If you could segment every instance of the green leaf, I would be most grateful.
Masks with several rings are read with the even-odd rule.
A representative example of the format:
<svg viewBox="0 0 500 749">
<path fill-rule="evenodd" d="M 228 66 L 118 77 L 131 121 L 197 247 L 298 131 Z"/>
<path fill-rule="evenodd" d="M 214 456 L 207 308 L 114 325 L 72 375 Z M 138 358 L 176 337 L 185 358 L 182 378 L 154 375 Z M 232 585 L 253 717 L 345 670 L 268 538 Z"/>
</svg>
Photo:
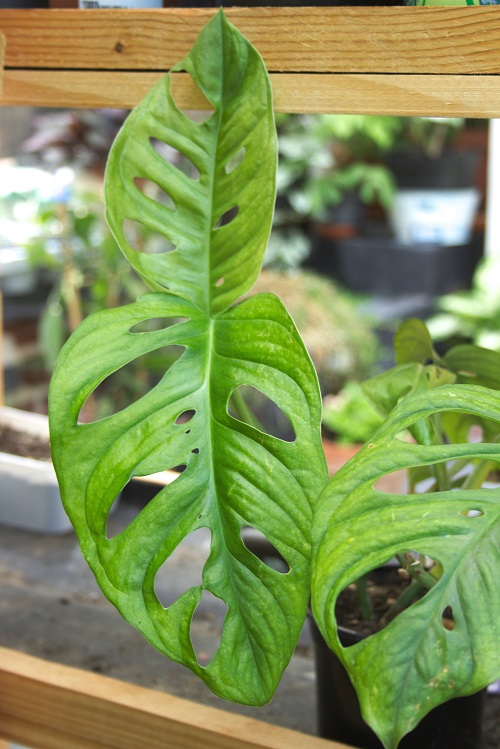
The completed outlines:
<svg viewBox="0 0 500 749">
<path fill-rule="evenodd" d="M 262 60 L 250 43 L 231 26 L 221 12 L 202 30 L 193 49 L 173 71 L 187 70 L 215 111 L 202 123 L 194 122 L 176 106 L 172 93 L 172 75 L 167 75 L 157 84 L 129 116 L 113 145 L 107 165 L 106 182 L 107 219 L 117 241 L 132 265 L 155 290 L 167 289 L 185 294 L 206 312 L 216 313 L 225 309 L 251 288 L 259 272 L 271 227 L 275 188 L 277 151 L 270 85 Z M 134 221 L 162 237 L 159 253 L 141 252 L 127 240 L 126 221 Z M 188 176 L 163 158 L 154 147 L 155 143 L 164 144 L 185 158 L 199 176 Z M 136 182 L 142 179 L 155 183 L 173 204 L 163 205 L 146 196 Z M 227 224 L 216 228 L 220 218 L 237 208 L 237 216 Z M 233 160 L 243 154 L 242 162 L 234 169 Z"/>
<path fill-rule="evenodd" d="M 183 64 L 215 108 L 206 122 L 195 124 L 171 101 L 169 78 L 156 87 L 129 117 L 114 147 L 106 177 L 107 211 L 118 242 L 137 270 L 158 290 L 125 307 L 98 312 L 86 319 L 60 353 L 50 388 L 50 420 L 53 456 L 64 502 L 86 558 L 104 592 L 129 622 L 139 629 L 157 649 L 196 672 L 213 691 L 228 699 L 258 705 L 269 701 L 295 648 L 304 621 L 309 594 L 311 506 L 328 478 L 320 436 L 321 400 L 314 368 L 291 318 L 276 297 L 264 293 L 229 307 L 251 284 L 258 270 L 272 216 L 276 147 L 267 73 L 255 51 L 220 12 L 207 26 Z M 105 378 L 145 354 L 170 346 L 182 346 L 185 350 L 149 393 L 112 416 L 85 425 L 77 420 L 87 398 Z M 165 609 L 154 591 L 157 572 L 185 537 L 203 527 L 211 529 L 211 545 L 200 585 L 188 589 Z M 160 490 L 121 534 L 108 538 L 107 519 L 114 500 L 133 476 L 144 476 L 178 466 L 186 467 L 176 480 Z M 227 407 L 234 390 L 244 385 L 258 389 L 284 413 L 293 427 L 294 440 L 287 442 L 232 417 Z M 192 619 L 204 590 L 223 601 L 227 608 L 220 645 L 208 666 L 199 664 L 190 637 Z M 124 218 L 137 220 L 178 245 L 169 254 L 145 255 L 130 247 L 121 229 Z M 245 525 L 262 532 L 291 568 L 285 575 L 272 569 L 248 550 L 241 539 Z M 195 163 L 200 172 L 199 182 L 186 177 L 151 152 L 149 137 L 159 138 L 179 149 Z M 144 197 L 134 182 L 136 176 L 151 178 L 175 200 L 175 212 Z M 213 229 L 220 213 L 237 203 L 239 215 L 224 227 Z M 166 320 L 168 326 L 144 331 L 143 321 Z M 244 148 L 242 164 L 229 171 L 225 165 Z"/>
<path fill-rule="evenodd" d="M 446 367 L 457 374 L 460 382 L 480 385 L 485 387 L 489 387 L 496 390 L 500 390 L 500 353 L 496 351 L 491 350 L 472 345 L 465 344 L 455 346 L 448 351 L 443 358 L 443 362 Z"/>
<path fill-rule="evenodd" d="M 417 362 L 423 364 L 436 361 L 437 357 L 433 347 L 432 340 L 425 324 L 420 320 L 416 318 L 411 318 L 402 323 L 396 333 L 394 340 L 395 359 L 397 364 L 405 364 L 411 362 Z"/>
<path fill-rule="evenodd" d="M 418 495 L 388 494 L 374 488 L 376 481 L 385 474 L 411 466 L 433 465 L 445 460 L 500 459 L 500 445 L 487 443 L 421 446 L 400 441 L 397 435 L 416 421 L 438 413 L 456 412 L 500 422 L 500 394 L 467 384 L 436 388 L 404 398 L 367 446 L 330 481 L 317 503 L 314 520 L 313 611 L 325 639 L 347 667 L 359 696 L 364 717 L 388 749 L 395 749 L 402 736 L 411 730 L 426 713 L 439 704 L 455 696 L 474 693 L 500 677 L 500 655 L 497 631 L 500 618 L 500 596 L 497 571 L 500 540 L 500 489 L 460 490 Z M 426 555 L 443 565 L 443 576 L 424 598 L 408 608 L 381 631 L 348 648 L 340 646 L 335 618 L 335 602 L 342 590 L 368 572 L 408 549 Z M 443 625 L 443 613 L 450 605 L 455 625 L 452 632 Z"/>
<path fill-rule="evenodd" d="M 410 362 L 395 367 L 371 378 L 360 385 L 365 396 L 379 414 L 385 418 L 397 404 L 401 398 L 416 390 L 424 368 L 421 364 Z"/>
</svg>

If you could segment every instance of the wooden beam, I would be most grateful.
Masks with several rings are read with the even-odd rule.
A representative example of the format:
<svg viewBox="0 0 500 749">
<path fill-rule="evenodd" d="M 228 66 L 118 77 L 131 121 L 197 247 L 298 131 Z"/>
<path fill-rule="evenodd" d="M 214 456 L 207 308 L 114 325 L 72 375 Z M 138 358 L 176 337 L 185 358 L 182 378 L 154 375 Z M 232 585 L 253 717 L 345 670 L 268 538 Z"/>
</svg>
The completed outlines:
<svg viewBox="0 0 500 749">
<path fill-rule="evenodd" d="M 430 74 L 500 74 L 500 9 L 493 6 L 474 7 L 416 8 L 394 7 L 319 7 L 227 8 L 227 16 L 258 48 L 270 72 Z M 6 68 L 166 71 L 187 54 L 200 30 L 216 10 L 189 8 L 172 8 L 160 10 L 0 10 L 0 29 L 7 37 Z"/>
<path fill-rule="evenodd" d="M 0 96 L 1 98 L 3 87 L 4 62 L 5 52 L 5 36 L 0 33 Z"/>
<path fill-rule="evenodd" d="M 271 74 L 276 111 L 302 113 L 352 113 L 398 115 L 453 116 L 476 118 L 500 117 L 500 76 L 475 76 L 335 74 Z M 4 94 L 0 104 L 19 106 L 104 107 L 129 109 L 134 107 L 163 74 L 159 73 L 131 72 L 56 71 L 6 70 L 4 77 Z M 203 101 L 195 85 L 187 75 L 176 74 L 175 94 L 179 107 L 187 109 L 203 109 Z"/>
<path fill-rule="evenodd" d="M 0 737 L 27 745 L 35 749 L 136 749 L 141 746 L 150 749 L 304 749 L 349 749 L 344 745 L 324 740 L 220 710 L 95 674 L 48 662 L 0 647 Z"/>
</svg>

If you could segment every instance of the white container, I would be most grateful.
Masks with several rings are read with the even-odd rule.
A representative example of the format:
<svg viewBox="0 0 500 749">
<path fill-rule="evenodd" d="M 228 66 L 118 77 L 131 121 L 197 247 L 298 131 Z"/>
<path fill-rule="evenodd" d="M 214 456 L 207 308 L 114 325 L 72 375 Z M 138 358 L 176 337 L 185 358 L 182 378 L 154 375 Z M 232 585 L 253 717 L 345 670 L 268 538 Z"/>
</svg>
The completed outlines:
<svg viewBox="0 0 500 749">
<path fill-rule="evenodd" d="M 51 461 L 44 461 L 12 455 L 8 453 L 0 452 L 0 523 L 11 526 L 40 532 L 61 533 L 71 530 L 71 525 L 62 505 L 56 475 Z M 47 417 L 41 415 L 7 407 L 0 407 L 0 423 L 47 439 L 49 434 Z"/>
<path fill-rule="evenodd" d="M 470 243 L 474 221 L 480 198 L 479 192 L 473 188 L 453 190 L 399 190 L 389 212 L 389 222 L 396 239 L 403 244 L 412 245 L 423 243 L 435 243 L 443 245 L 461 245 Z"/>
<path fill-rule="evenodd" d="M 16 247 L 8 247 L 6 248 L 0 248 L 0 287 L 3 293 L 7 296 L 25 295 L 35 290 L 37 282 L 37 273 L 30 265 L 27 258 L 26 250 Z"/>
<path fill-rule="evenodd" d="M 118 8 L 163 8 L 163 0 L 79 0 L 79 8 L 84 9 Z"/>
</svg>

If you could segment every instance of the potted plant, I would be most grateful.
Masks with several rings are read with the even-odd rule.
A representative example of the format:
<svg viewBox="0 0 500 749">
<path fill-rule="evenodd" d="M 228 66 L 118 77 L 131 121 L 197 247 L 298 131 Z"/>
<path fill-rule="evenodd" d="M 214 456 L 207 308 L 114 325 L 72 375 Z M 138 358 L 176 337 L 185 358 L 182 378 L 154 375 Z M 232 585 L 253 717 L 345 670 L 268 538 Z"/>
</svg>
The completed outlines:
<svg viewBox="0 0 500 749">
<path fill-rule="evenodd" d="M 408 527 L 408 520 L 394 514 L 390 532 L 381 507 L 383 495 L 392 513 L 398 492 L 402 502 L 425 501 L 425 495 L 435 506 L 447 492 L 462 490 L 469 494 L 485 485 L 488 475 L 499 468 L 495 460 L 471 460 L 467 457 L 425 466 L 409 466 L 407 491 L 399 489 L 390 493 L 370 477 L 365 448 L 351 463 L 346 472 L 354 479 L 357 463 L 362 464 L 360 483 L 367 482 L 364 499 L 368 505 L 373 498 L 374 509 L 370 530 L 363 539 L 364 546 L 383 548 L 393 527 L 399 551 L 386 557 L 389 567 L 376 564 L 349 584 L 337 600 L 336 610 L 339 638 L 343 646 L 360 642 L 363 636 L 384 632 L 410 605 L 425 606 L 427 593 L 439 583 L 444 573 L 443 563 L 417 551 L 421 535 L 415 529 L 414 546 L 410 540 L 404 549 L 403 523 Z M 428 393 L 441 385 L 472 382 L 494 390 L 499 390 L 500 357 L 498 353 L 471 345 L 455 345 L 443 356 L 437 355 L 424 322 L 414 319 L 402 323 L 395 337 L 396 367 L 361 384 L 365 397 L 382 418 L 388 418 L 397 404 L 417 393 Z M 416 730 L 402 741 L 401 748 L 457 746 L 480 747 L 481 738 L 482 697 L 481 693 L 470 696 L 468 705 L 463 700 L 448 702 L 425 719 Z M 425 416 L 411 426 L 406 438 L 416 445 L 455 448 L 474 441 L 497 442 L 500 436 L 500 424 L 477 414 L 444 411 Z M 319 717 L 326 736 L 371 749 L 383 746 L 361 720 L 354 720 L 358 706 L 352 700 L 349 713 L 337 714 L 324 701 L 319 692 Z M 342 666 L 326 650 L 326 645 L 312 623 L 318 650 L 317 661 L 322 684 L 331 701 L 335 689 L 342 694 L 341 701 L 349 700 L 342 679 L 335 688 L 334 680 L 341 679 Z M 325 525 L 320 521 L 321 532 L 327 529 L 318 560 L 321 565 L 321 554 L 331 552 L 336 543 L 331 537 L 342 533 L 342 523 Z M 398 654 L 398 665 L 391 670 L 391 677 L 395 679 L 398 668 L 405 676 L 396 689 L 402 689 L 414 655 L 409 649 Z M 402 625 L 408 637 L 418 641 L 426 619 L 408 619 Z M 453 631 L 458 620 L 451 604 L 442 608 L 442 630 Z M 341 470 L 326 490 L 339 498 L 347 486 Z M 461 511 L 469 520 L 482 516 L 482 509 Z M 376 448 L 376 437 L 368 441 L 368 450 Z M 413 678 L 411 688 L 418 690 L 418 678 Z M 476 552 L 471 552 L 467 562 L 472 565 Z M 370 675 L 363 670 L 363 683 L 369 681 Z M 371 588 L 377 599 L 372 603 L 369 593 Z M 465 617 L 472 615 L 464 601 Z M 393 454 L 393 470 L 397 469 L 397 457 Z M 398 434 L 397 441 L 405 440 L 404 434 Z M 456 567 L 451 574 L 461 577 Z M 353 588 L 358 588 L 356 597 Z"/>
<path fill-rule="evenodd" d="M 312 253 L 309 263 L 323 271 L 331 270 L 332 260 L 328 255 L 327 246 L 333 242 L 358 235 L 365 220 L 365 208 L 375 202 L 388 209 L 393 198 L 396 184 L 389 167 L 382 163 L 382 157 L 393 144 L 395 135 L 399 128 L 398 118 L 379 116 L 345 115 L 278 115 L 279 157 L 277 191 L 277 202 L 271 246 L 278 240 L 291 252 L 290 247 L 297 247 L 303 262 Z"/>
<path fill-rule="evenodd" d="M 292 319 L 277 298 L 268 292 L 238 300 L 249 291 L 258 274 L 272 222 L 277 152 L 269 80 L 258 53 L 219 12 L 201 33 L 191 52 L 172 72 L 188 72 L 207 98 L 207 117 L 200 123 L 178 108 L 171 90 L 172 73 L 158 83 L 127 119 L 110 153 L 106 175 L 107 217 L 118 244 L 152 291 L 126 307 L 101 311 L 87 318 L 64 346 L 55 369 L 50 392 L 50 420 L 53 456 L 64 502 L 85 555 L 104 593 L 157 649 L 189 668 L 224 698 L 256 705 L 269 701 L 298 641 L 308 606 L 311 574 L 313 611 L 323 636 L 347 666 L 360 695 L 363 715 L 390 749 L 433 707 L 449 698 L 480 690 L 500 672 L 495 626 L 500 604 L 496 582 L 496 490 L 429 492 L 418 497 L 382 494 L 371 486 L 379 477 L 398 468 L 437 465 L 453 460 L 500 459 L 497 443 L 436 444 L 426 425 L 446 412 L 499 422 L 500 397 L 494 388 L 469 384 L 447 384 L 409 394 L 392 410 L 371 441 L 329 483 L 321 441 L 321 401 L 316 374 Z M 335 619 L 335 598 L 366 571 L 407 549 L 428 554 L 443 565 L 442 577 L 421 602 L 413 603 L 382 631 L 345 650 L 339 643 Z M 184 351 L 150 393 L 113 415 L 85 424 L 78 423 L 81 409 L 99 383 L 142 353 L 173 345 Z M 155 575 L 182 539 L 202 526 L 211 529 L 211 547 L 200 585 L 189 589 L 166 609 L 155 594 Z M 125 531 L 109 538 L 106 521 L 114 499 L 132 476 L 142 476 L 181 465 L 178 479 L 159 491 Z M 191 619 L 204 594 L 220 598 L 227 608 L 220 644 L 210 663 L 199 664 L 189 636 Z M 291 424 L 288 441 L 267 433 L 254 422 L 239 398 L 243 386 L 254 388 L 272 400 Z M 285 560 L 285 569 L 276 571 L 246 548 L 245 528 L 258 530 Z M 129 240 L 125 229 L 131 220 L 157 232 L 165 241 L 163 251 L 149 254 Z M 158 140 L 182 152 L 193 164 L 195 176 L 187 176 L 165 161 L 157 149 Z M 143 179 L 156 183 L 170 200 L 159 203 L 142 192 Z M 408 428 L 421 435 L 423 444 L 411 444 L 398 438 Z M 454 630 L 443 627 L 443 612 L 452 606 Z M 144 329 L 145 320 L 157 320 L 156 330 Z M 362 673 L 374 677 L 366 685 Z"/>
<path fill-rule="evenodd" d="M 404 121 L 399 136 L 387 158 L 387 163 L 395 177 L 398 186 L 388 212 L 390 225 L 398 242 L 410 246 L 433 242 L 445 246 L 458 246 L 470 243 L 476 213 L 481 196 L 475 185 L 475 173 L 479 156 L 474 150 L 458 148 L 452 144 L 464 124 L 462 118 L 415 117 Z"/>
</svg>

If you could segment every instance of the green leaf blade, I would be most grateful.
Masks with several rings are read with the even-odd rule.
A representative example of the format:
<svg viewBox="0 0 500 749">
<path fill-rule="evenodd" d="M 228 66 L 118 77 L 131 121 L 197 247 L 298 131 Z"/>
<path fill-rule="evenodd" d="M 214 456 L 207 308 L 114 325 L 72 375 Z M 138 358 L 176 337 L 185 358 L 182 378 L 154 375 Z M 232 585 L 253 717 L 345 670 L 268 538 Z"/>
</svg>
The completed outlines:
<svg viewBox="0 0 500 749">
<path fill-rule="evenodd" d="M 251 298 L 210 322 L 196 306 L 173 294 L 157 293 L 145 296 L 134 305 L 88 317 L 65 348 L 51 385 L 51 424 L 54 464 L 59 475 L 63 499 L 86 557 L 104 591 L 120 612 L 166 655 L 188 666 L 219 694 L 233 700 L 260 705 L 270 699 L 297 642 L 305 615 L 309 593 L 310 529 L 313 500 L 327 480 L 320 439 L 320 398 L 311 362 L 287 312 L 272 294 Z M 173 343 L 186 349 L 157 386 L 141 400 L 112 416 L 89 424 L 76 423 L 85 398 L 108 373 L 142 352 Z M 203 584 L 189 590 L 167 609 L 163 608 L 153 588 L 157 571 L 184 538 L 202 526 L 211 529 L 211 551 L 203 571 Z M 187 468 L 173 483 L 160 491 L 124 531 L 112 538 L 106 537 L 107 518 L 115 498 L 131 477 L 157 472 L 183 463 Z M 293 425 L 296 440 L 287 442 L 242 423 L 227 412 L 232 390 L 248 382 L 278 401 Z M 225 602 L 227 609 L 220 647 L 207 667 L 199 665 L 189 637 L 191 621 L 204 589 Z M 245 525 L 259 530 L 284 558 L 291 570 L 283 575 L 264 564 L 245 547 L 241 534 Z M 184 320 L 164 330 L 138 334 L 130 332 L 136 323 L 149 317 L 176 317 Z M 187 424 L 177 423 L 180 413 L 195 411 Z M 268 331 L 268 320 L 272 320 L 282 336 Z M 275 355 L 265 359 L 266 342 Z M 226 676 L 239 671 L 237 680 Z"/>
<path fill-rule="evenodd" d="M 409 466 L 430 465 L 444 460 L 499 459 L 500 449 L 497 444 L 418 445 L 401 442 L 396 435 L 415 421 L 435 413 L 461 413 L 500 422 L 500 398 L 497 393 L 475 386 L 450 386 L 405 397 L 366 447 L 328 483 L 317 505 L 314 522 L 313 611 L 326 640 L 348 668 L 359 696 L 364 716 L 388 749 L 393 749 L 431 708 L 455 696 L 474 693 L 500 677 L 500 655 L 496 623 L 500 614 L 500 602 L 496 574 L 500 544 L 500 489 L 461 490 L 417 495 L 388 494 L 373 488 L 378 478 Z M 438 561 L 445 571 L 437 584 L 419 601 L 411 605 L 382 630 L 346 650 L 340 646 L 334 612 L 336 599 L 347 585 L 404 551 L 416 551 Z M 443 613 L 451 606 L 455 627 L 450 631 L 443 625 Z"/>
<path fill-rule="evenodd" d="M 172 75 L 168 75 L 157 84 L 127 119 L 112 148 L 107 166 L 106 185 L 107 219 L 118 243 L 133 266 L 155 290 L 166 288 L 189 296 L 201 309 L 212 314 L 220 313 L 250 289 L 258 274 L 271 228 L 276 175 L 276 142 L 270 86 L 266 70 L 258 53 L 219 12 L 202 31 L 193 49 L 173 71 L 187 70 L 214 108 L 213 114 L 203 122 L 194 122 L 178 109 L 171 91 Z M 165 247 L 175 246 L 173 250 L 150 254 L 140 251 L 129 243 L 124 225 L 127 220 L 136 222 L 163 237 Z M 174 148 L 191 161 L 199 174 L 198 178 L 186 176 L 156 152 L 150 138 Z M 175 211 L 143 195 L 135 178 L 147 179 L 160 187 L 174 201 Z M 236 207 L 237 215 L 225 225 L 218 226 L 218 221 Z M 241 152 L 243 156 L 242 163 L 231 170 L 231 160 Z"/>
</svg>

